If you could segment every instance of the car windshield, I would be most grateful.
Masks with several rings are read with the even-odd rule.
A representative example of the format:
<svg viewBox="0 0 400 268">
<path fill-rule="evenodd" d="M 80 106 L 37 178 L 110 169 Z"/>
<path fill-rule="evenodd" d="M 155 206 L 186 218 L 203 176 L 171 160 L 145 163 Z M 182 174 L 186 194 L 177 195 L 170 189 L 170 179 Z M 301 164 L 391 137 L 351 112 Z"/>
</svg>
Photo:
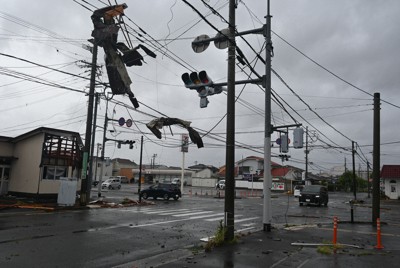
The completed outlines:
<svg viewBox="0 0 400 268">
<path fill-rule="evenodd" d="M 308 185 L 304 187 L 302 191 L 305 192 L 319 192 L 321 187 L 322 186 L 316 185 Z"/>
<path fill-rule="evenodd" d="M 108 179 L 104 182 L 107 183 L 113 182 L 112 181 L 112 179 Z"/>
</svg>

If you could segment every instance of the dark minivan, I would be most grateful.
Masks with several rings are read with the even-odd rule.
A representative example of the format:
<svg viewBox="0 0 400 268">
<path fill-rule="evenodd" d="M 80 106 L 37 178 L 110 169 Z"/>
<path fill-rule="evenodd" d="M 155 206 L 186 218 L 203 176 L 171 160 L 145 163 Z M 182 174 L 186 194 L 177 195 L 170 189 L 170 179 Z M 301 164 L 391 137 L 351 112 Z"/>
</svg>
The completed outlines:
<svg viewBox="0 0 400 268">
<path fill-rule="evenodd" d="M 154 185 L 153 185 L 148 188 L 141 191 L 140 192 L 140 196 L 144 199 L 151 197 L 156 200 L 158 197 L 164 198 L 162 199 L 167 200 L 170 198 L 174 198 L 172 199 L 177 200 L 181 197 L 181 192 L 179 187 L 175 184 L 167 183 L 159 183 Z"/>
<path fill-rule="evenodd" d="M 328 191 L 326 187 L 321 185 L 306 185 L 302 190 L 300 195 L 299 198 L 299 205 L 301 206 L 304 204 L 314 204 L 320 206 L 322 205 L 327 206 L 329 199 L 328 195 Z"/>
</svg>

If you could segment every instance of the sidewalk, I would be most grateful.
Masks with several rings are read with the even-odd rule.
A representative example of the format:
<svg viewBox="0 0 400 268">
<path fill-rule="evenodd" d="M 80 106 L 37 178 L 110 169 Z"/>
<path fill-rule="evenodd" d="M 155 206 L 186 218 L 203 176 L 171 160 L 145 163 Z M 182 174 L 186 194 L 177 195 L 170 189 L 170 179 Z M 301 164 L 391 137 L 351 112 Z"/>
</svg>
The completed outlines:
<svg viewBox="0 0 400 268">
<path fill-rule="evenodd" d="M 176 260 L 165 260 L 158 264 L 152 263 L 145 266 L 129 266 L 133 267 L 248 267 L 364 267 L 378 267 L 383 265 L 387 267 L 397 267 L 400 262 L 400 233 L 399 226 L 382 225 L 382 242 L 384 249 L 375 249 L 376 241 L 376 230 L 370 224 L 339 224 L 337 244 L 347 244 L 335 250 L 331 247 L 325 246 L 296 246 L 291 243 L 332 243 L 333 231 L 331 226 L 323 225 L 296 226 L 289 228 L 273 228 L 271 232 L 258 231 L 240 238 L 237 244 L 215 248 L 209 253 L 202 252 L 197 254 L 193 248 L 193 255 Z"/>
</svg>

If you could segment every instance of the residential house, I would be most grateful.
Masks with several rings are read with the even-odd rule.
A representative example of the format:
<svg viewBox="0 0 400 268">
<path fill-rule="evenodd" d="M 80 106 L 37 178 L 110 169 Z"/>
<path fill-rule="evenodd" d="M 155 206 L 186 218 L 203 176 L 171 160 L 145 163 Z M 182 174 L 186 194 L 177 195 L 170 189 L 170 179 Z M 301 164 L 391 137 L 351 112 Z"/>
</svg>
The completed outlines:
<svg viewBox="0 0 400 268">
<path fill-rule="evenodd" d="M 241 181 L 251 181 L 253 187 L 263 188 L 259 185 L 257 181 L 263 181 L 264 173 L 264 158 L 254 156 L 250 156 L 240 160 L 236 163 L 234 173 L 237 187 L 246 187 L 247 184 Z M 303 170 L 299 168 L 292 166 L 282 166 L 275 162 L 271 161 L 272 186 L 272 190 L 280 191 L 284 191 L 292 189 L 297 184 L 301 182 Z M 221 177 L 225 177 L 225 166 L 222 166 L 218 174 Z M 253 182 L 257 182 L 255 185 Z"/>
<path fill-rule="evenodd" d="M 391 199 L 400 199 L 400 165 L 383 165 L 380 175 L 381 180 L 384 186 L 384 191 L 386 196 Z"/>
<path fill-rule="evenodd" d="M 114 158 L 116 159 L 112 159 L 112 176 L 123 176 L 127 177 L 129 181 L 134 180 L 133 168 L 134 169 L 138 168 L 138 166 L 135 162 L 128 159 L 118 158 Z"/>
<path fill-rule="evenodd" d="M 192 178 L 192 186 L 210 187 L 214 187 L 218 179 L 217 173 L 219 169 L 211 165 L 198 164 L 193 166 L 189 166 L 188 169 L 193 171 Z"/>
<path fill-rule="evenodd" d="M 77 185 L 77 190 L 80 190 L 80 183 L 79 179 L 81 171 L 82 161 L 82 152 L 83 144 L 79 133 L 63 130 L 41 127 L 16 137 L 0 137 L 0 195 L 4 195 L 9 194 L 19 196 L 24 196 L 57 197 L 60 186 L 60 178 L 64 177 L 75 178 Z"/>
</svg>

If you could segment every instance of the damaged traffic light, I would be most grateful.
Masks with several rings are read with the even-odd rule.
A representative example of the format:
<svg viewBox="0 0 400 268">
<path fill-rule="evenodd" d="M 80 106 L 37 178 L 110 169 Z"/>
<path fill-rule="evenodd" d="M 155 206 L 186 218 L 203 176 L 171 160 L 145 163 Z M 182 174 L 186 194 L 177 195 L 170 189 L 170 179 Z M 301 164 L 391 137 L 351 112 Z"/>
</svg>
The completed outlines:
<svg viewBox="0 0 400 268">
<path fill-rule="evenodd" d="M 221 93 L 223 90 L 223 88 L 219 86 L 214 86 L 212 79 L 207 75 L 206 71 L 200 71 L 199 73 L 195 72 L 190 73 L 184 73 L 181 78 L 184 83 L 186 88 L 193 90 L 193 89 L 197 91 L 200 98 L 200 107 L 203 108 L 207 107 L 208 101 L 207 96 L 208 96 Z"/>
</svg>

